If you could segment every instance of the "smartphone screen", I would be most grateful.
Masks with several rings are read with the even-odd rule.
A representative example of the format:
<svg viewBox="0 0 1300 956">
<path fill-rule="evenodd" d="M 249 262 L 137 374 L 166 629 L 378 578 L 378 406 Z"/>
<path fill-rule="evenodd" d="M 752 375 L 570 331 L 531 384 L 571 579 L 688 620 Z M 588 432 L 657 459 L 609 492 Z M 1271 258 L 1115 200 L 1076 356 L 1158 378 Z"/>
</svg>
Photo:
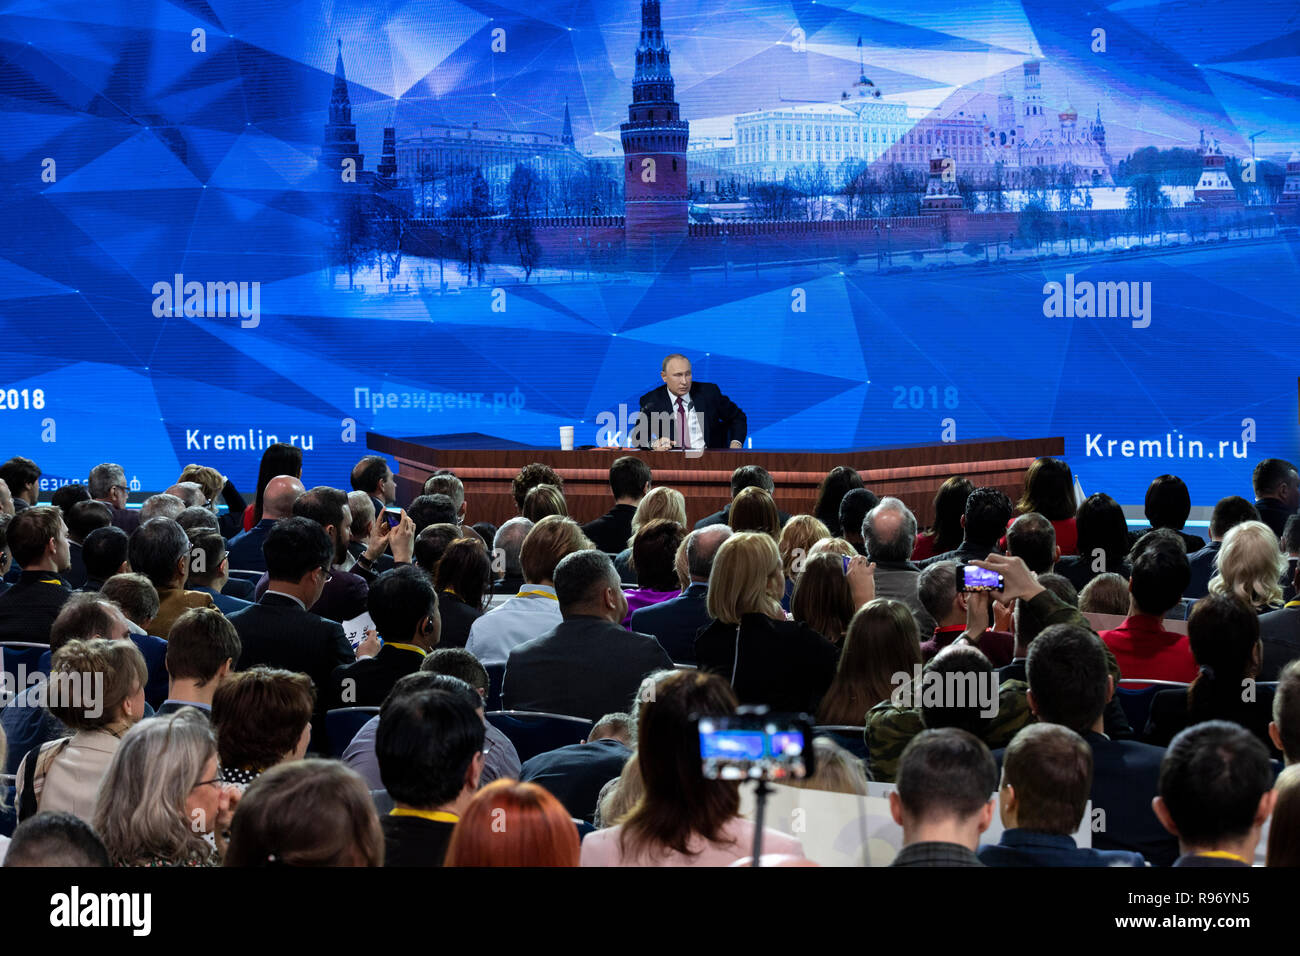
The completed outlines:
<svg viewBox="0 0 1300 956">
<path fill-rule="evenodd" d="M 385 509 L 384 516 L 390 528 L 395 528 L 400 524 L 401 518 L 401 513 L 399 509 Z"/>
<path fill-rule="evenodd" d="M 963 578 L 963 591 L 999 591 L 1003 589 L 1004 580 L 1001 574 L 993 570 L 980 568 L 973 565 L 965 565 L 962 570 Z"/>
</svg>

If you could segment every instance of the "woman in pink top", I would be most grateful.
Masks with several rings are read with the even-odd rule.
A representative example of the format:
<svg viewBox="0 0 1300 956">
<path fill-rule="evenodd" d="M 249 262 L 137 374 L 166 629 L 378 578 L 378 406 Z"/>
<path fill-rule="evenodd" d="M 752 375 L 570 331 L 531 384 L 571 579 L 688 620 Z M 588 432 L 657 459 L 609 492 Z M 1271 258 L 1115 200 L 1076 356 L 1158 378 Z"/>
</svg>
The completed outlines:
<svg viewBox="0 0 1300 956">
<path fill-rule="evenodd" d="M 654 700 L 643 703 L 639 726 L 637 759 L 644 785 L 644 795 L 620 825 L 587 835 L 581 847 L 581 866 L 725 866 L 751 855 L 754 825 L 739 816 L 739 783 L 710 780 L 703 778 L 694 715 L 733 715 L 738 704 L 725 679 L 699 671 L 679 671 L 657 682 Z M 763 853 L 804 857 L 799 840 L 766 827 L 763 832 Z"/>
<path fill-rule="evenodd" d="M 677 551 L 686 534 L 684 526 L 673 520 L 657 518 L 649 521 L 638 529 L 633 539 L 632 552 L 632 563 L 637 579 L 638 587 L 625 593 L 629 609 L 622 623 L 627 628 L 635 610 L 677 597 L 681 592 L 675 562 Z"/>
</svg>

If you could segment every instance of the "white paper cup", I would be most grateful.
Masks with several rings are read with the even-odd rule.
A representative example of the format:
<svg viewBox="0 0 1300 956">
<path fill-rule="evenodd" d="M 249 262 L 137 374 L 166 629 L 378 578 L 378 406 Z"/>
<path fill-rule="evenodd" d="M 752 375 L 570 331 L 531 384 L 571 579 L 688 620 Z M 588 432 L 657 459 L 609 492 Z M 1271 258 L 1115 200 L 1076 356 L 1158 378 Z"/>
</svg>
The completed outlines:
<svg viewBox="0 0 1300 956">
<path fill-rule="evenodd" d="M 560 434 L 560 441 L 561 449 L 566 451 L 573 450 L 574 446 L 574 426 L 560 426 L 559 430 Z"/>
</svg>

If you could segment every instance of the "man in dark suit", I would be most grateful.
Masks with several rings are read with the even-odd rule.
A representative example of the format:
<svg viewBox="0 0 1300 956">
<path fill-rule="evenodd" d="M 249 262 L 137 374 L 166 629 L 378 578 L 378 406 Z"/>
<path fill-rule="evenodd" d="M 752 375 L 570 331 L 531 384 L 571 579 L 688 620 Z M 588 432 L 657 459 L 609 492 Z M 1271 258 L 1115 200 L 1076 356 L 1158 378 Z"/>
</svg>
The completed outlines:
<svg viewBox="0 0 1300 956">
<path fill-rule="evenodd" d="M 280 475 L 268 481 L 263 497 L 263 512 L 261 520 L 250 529 L 236 536 L 230 543 L 230 566 L 238 570 L 253 571 L 263 571 L 267 569 L 262 547 L 269 530 L 281 519 L 293 516 L 294 503 L 305 492 L 301 481 L 292 476 Z"/>
<path fill-rule="evenodd" d="M 140 523 L 139 513 L 126 508 L 129 492 L 129 488 L 124 471 L 121 466 L 113 463 L 103 463 L 92 468 L 89 474 L 87 485 L 92 499 L 103 502 L 109 506 L 112 516 L 112 524 L 131 534 Z"/>
<path fill-rule="evenodd" d="M 20 579 L 0 596 L 0 640 L 49 644 L 51 626 L 72 591 L 62 577 L 70 564 L 70 548 L 67 528 L 59 510 L 51 506 L 31 506 L 15 515 L 6 527 L 6 538 L 11 556 L 22 570 Z"/>
<path fill-rule="evenodd" d="M 1094 813 L 1105 825 L 1094 833 L 1094 847 L 1103 850 L 1121 850 L 1138 853 L 1155 865 L 1170 865 L 1178 855 L 1178 847 L 1152 811 L 1152 800 L 1157 792 L 1163 749 L 1134 741 L 1109 739 L 1104 733 L 1104 710 L 1114 691 L 1114 680 L 1109 669 L 1104 645 L 1090 629 L 1059 623 L 1043 630 L 1029 646 L 1026 668 L 1029 685 L 1028 702 L 1039 722 L 1060 724 L 1078 733 L 1090 746 L 1093 762 L 1093 779 L 1090 795 Z"/>
<path fill-rule="evenodd" d="M 1159 794 L 1153 801 L 1154 812 L 1166 829 L 1178 839 L 1180 855 L 1173 865 L 1179 867 L 1251 867 L 1262 829 L 1271 814 L 1276 796 L 1273 788 L 1274 776 L 1266 746 L 1253 734 L 1233 722 L 1207 721 L 1182 730 L 1172 741 L 1160 767 Z"/>
<path fill-rule="evenodd" d="M 319 524 L 306 518 L 292 517 L 279 522 L 268 532 L 264 548 L 270 581 L 259 603 L 231 617 L 243 646 L 236 670 L 244 670 L 258 664 L 308 674 L 318 691 L 312 723 L 313 751 L 327 753 L 324 714 L 337 703 L 331 695 L 333 669 L 356 659 L 340 624 L 309 612 L 307 608 L 315 604 L 324 588 L 333 554 L 333 544 Z M 377 642 L 364 641 L 358 650 L 364 655 L 378 651 Z"/>
<path fill-rule="evenodd" d="M 581 550 L 568 555 L 557 564 L 554 574 L 555 589 L 563 621 L 546 634 L 510 650 L 503 679 L 503 709 L 540 711 L 596 719 L 603 714 L 627 709 L 647 673 L 672 667 L 672 661 L 653 636 L 626 631 L 620 624 L 627 614 L 627 603 L 616 571 L 608 556 L 597 550 Z"/>
<path fill-rule="evenodd" d="M 1282 608 L 1259 615 L 1260 637 L 1263 649 L 1263 659 L 1258 679 L 1262 681 L 1277 681 L 1281 671 L 1290 661 L 1300 658 L 1300 600 L 1292 600 Z M 1294 580 L 1296 588 L 1300 588 L 1300 568 L 1296 569 Z"/>
<path fill-rule="evenodd" d="M 1198 599 L 1207 595 L 1209 582 L 1217 571 L 1217 559 L 1222 540 L 1231 528 L 1243 522 L 1260 520 L 1260 515 L 1254 505 L 1239 496 L 1229 496 L 1218 501 L 1213 509 L 1208 530 L 1210 541 L 1204 548 L 1189 555 L 1190 580 L 1183 596 L 1192 599 Z"/>
<path fill-rule="evenodd" d="M 83 553 L 83 545 L 87 536 L 94 531 L 111 525 L 111 516 L 108 506 L 101 502 L 85 500 L 74 503 L 64 511 L 70 541 L 70 568 L 65 577 L 69 585 L 75 589 L 81 588 L 86 582 L 88 575 Z"/>
<path fill-rule="evenodd" d="M 519 780 L 540 784 L 560 801 L 572 817 L 590 822 L 594 816 L 600 791 L 608 781 L 618 777 L 631 754 L 630 719 L 628 713 L 611 713 L 603 716 L 596 724 L 585 743 L 566 746 L 534 756 L 523 764 Z"/>
<path fill-rule="evenodd" d="M 293 505 L 294 516 L 310 518 L 320 524 L 331 540 L 334 551 L 333 563 L 323 592 L 311 611 L 323 617 L 343 623 L 362 615 L 367 609 L 368 580 L 360 574 L 342 570 L 342 564 L 347 558 L 351 535 L 351 517 L 347 495 L 340 490 L 324 486 L 317 486 L 302 494 Z M 415 526 L 410 517 L 403 512 L 399 525 L 387 534 L 397 564 L 410 564 Z M 266 587 L 265 575 L 255 590 L 259 595 Z M 362 563 L 362 569 L 370 576 L 374 573 Z"/>
<path fill-rule="evenodd" d="M 378 655 L 336 668 L 333 677 L 335 697 L 343 706 L 380 706 L 398 679 L 419 669 L 426 655 L 439 643 L 440 623 L 437 597 L 428 575 L 412 565 L 403 565 L 379 576 L 369 590 L 368 611 L 383 642 Z"/>
<path fill-rule="evenodd" d="M 1252 482 L 1256 499 L 1255 504 L 1260 520 L 1267 524 L 1280 539 L 1288 518 L 1300 508 L 1300 476 L 1295 465 L 1282 459 L 1270 458 L 1259 462 L 1252 473 Z"/>
<path fill-rule="evenodd" d="M 129 534 L 119 527 L 113 525 L 90 532 L 82 546 L 82 556 L 86 566 L 87 579 L 79 590 L 86 591 L 99 591 L 107 580 L 116 574 L 129 572 Z"/>
<path fill-rule="evenodd" d="M 1013 506 L 1004 492 L 991 487 L 980 487 L 973 490 L 966 500 L 965 509 L 961 522 L 963 529 L 963 541 L 956 550 L 936 555 L 919 563 L 922 568 L 939 561 L 956 561 L 959 565 L 981 560 L 997 550 L 997 542 L 1005 533 L 1013 512 Z"/>
<path fill-rule="evenodd" d="M 1024 727 L 1007 747 L 1003 755 L 999 810 L 1004 829 L 998 843 L 982 847 L 977 853 L 984 865 L 1000 867 L 1025 866 L 1074 867 L 1145 866 L 1142 855 L 1123 851 L 1109 851 L 1077 846 L 1074 839 L 1086 811 L 1092 776 L 1092 753 L 1088 744 L 1075 732 L 1063 726 L 1044 723 Z"/>
<path fill-rule="evenodd" d="M 455 826 L 478 790 L 484 759 L 485 725 L 476 712 L 477 702 L 475 692 L 461 682 L 461 691 L 418 686 L 410 691 L 399 687 L 382 705 L 374 748 L 383 785 L 394 802 L 394 810 L 380 818 L 385 841 L 385 867 L 441 866 Z"/>
<path fill-rule="evenodd" d="M 707 590 L 714 557 L 719 547 L 733 533 L 727 525 L 716 525 L 693 531 L 686 538 L 687 560 L 691 583 L 678 597 L 639 609 L 633 613 L 629 624 L 631 631 L 653 635 L 675 663 L 696 663 L 695 640 L 700 630 L 712 622 L 707 609 Z"/>
<path fill-rule="evenodd" d="M 610 554 L 618 554 L 626 548 L 631 535 L 632 520 L 639 502 L 649 490 L 651 485 L 651 470 L 643 461 L 633 456 L 624 456 L 615 460 L 609 470 L 609 482 L 615 499 L 613 509 L 583 526 L 583 531 L 598 549 Z"/>
<path fill-rule="evenodd" d="M 634 430 L 640 437 L 639 446 L 655 450 L 721 448 L 742 448 L 747 434 L 747 420 L 744 412 L 713 384 L 692 381 L 691 363 L 685 356 L 674 354 L 665 358 L 661 370 L 664 386 L 645 393 L 640 400 L 640 419 Z"/>
<path fill-rule="evenodd" d="M 774 481 L 765 469 L 757 465 L 743 465 L 734 470 L 731 477 L 731 494 L 733 500 L 744 489 L 750 487 L 758 487 L 774 495 Z M 694 527 L 700 529 L 709 526 L 728 523 L 730 503 L 722 509 L 697 521 Z M 778 508 L 778 516 L 783 526 L 791 516 Z"/>
</svg>

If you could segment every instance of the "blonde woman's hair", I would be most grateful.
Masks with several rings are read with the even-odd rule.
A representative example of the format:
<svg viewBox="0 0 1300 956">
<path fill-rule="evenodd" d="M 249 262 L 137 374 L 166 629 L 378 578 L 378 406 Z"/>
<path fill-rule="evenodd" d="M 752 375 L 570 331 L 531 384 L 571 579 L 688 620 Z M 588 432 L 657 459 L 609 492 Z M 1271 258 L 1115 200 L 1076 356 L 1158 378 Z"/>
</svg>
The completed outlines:
<svg viewBox="0 0 1300 956">
<path fill-rule="evenodd" d="M 618 825 L 627 817 L 644 796 L 644 787 L 637 753 L 633 751 L 623 768 L 622 773 L 603 788 L 596 812 L 596 820 L 598 828 L 606 828 Z"/>
<path fill-rule="evenodd" d="M 680 588 L 683 592 L 687 590 L 691 583 L 687 549 L 689 534 L 684 536 L 678 548 L 674 558 L 674 568 Z"/>
<path fill-rule="evenodd" d="M 224 488 L 225 480 L 221 473 L 215 468 L 193 464 L 188 464 L 178 478 L 177 483 L 191 482 L 200 485 L 208 502 L 214 502 L 220 495 Z"/>
<path fill-rule="evenodd" d="M 102 638 L 69 640 L 55 651 L 51 663 L 51 680 L 59 683 L 61 692 L 73 684 L 102 675 L 102 689 L 97 700 L 86 700 L 83 695 L 59 693 L 57 701 L 48 705 L 49 712 L 72 730 L 97 730 L 119 721 L 122 704 L 146 685 L 148 678 L 147 666 L 139 649 L 130 640 L 119 641 Z"/>
<path fill-rule="evenodd" d="M 785 585 L 776 539 L 764 532 L 739 532 L 726 539 L 717 550 L 709 580 L 707 599 L 707 609 L 710 617 L 728 624 L 739 624 L 742 614 L 761 613 L 778 620 L 786 620 L 780 605 Z"/>
<path fill-rule="evenodd" d="M 687 527 L 685 504 L 685 499 L 682 493 L 670 487 L 658 485 L 645 494 L 636 507 L 631 524 L 631 534 L 627 542 L 627 547 L 632 548 L 638 530 L 650 521 L 659 518 L 674 521 L 683 526 Z"/>
<path fill-rule="evenodd" d="M 809 554 L 827 553 L 853 557 L 859 554 L 855 547 L 845 539 L 840 537 L 828 537 L 817 540 L 809 549 Z"/>
<path fill-rule="evenodd" d="M 815 772 L 813 776 L 801 779 L 788 779 L 782 782 L 799 788 L 857 795 L 866 795 L 869 778 L 860 760 L 828 736 L 816 736 L 813 741 Z"/>
<path fill-rule="evenodd" d="M 194 857 L 207 858 L 211 848 L 201 835 L 217 821 L 190 820 L 186 805 L 192 789 L 199 784 L 207 763 L 217 755 L 216 742 L 206 717 L 195 708 L 184 708 L 170 715 L 150 718 L 137 723 L 124 735 L 102 781 L 92 822 L 115 866 L 133 865 L 156 859 L 180 863 Z"/>
<path fill-rule="evenodd" d="M 1276 536 L 1269 526 L 1259 521 L 1247 521 L 1234 526 L 1225 535 L 1217 557 L 1217 572 L 1209 583 L 1209 592 L 1230 595 L 1252 607 L 1280 604 L 1283 597 L 1283 590 L 1279 582 L 1288 565 L 1287 559 L 1280 550 Z"/>
<path fill-rule="evenodd" d="M 785 576 L 792 580 L 796 579 L 814 544 L 821 540 L 830 538 L 830 531 L 824 522 L 810 515 L 797 515 L 790 518 L 781 531 L 778 546 Z"/>
</svg>

